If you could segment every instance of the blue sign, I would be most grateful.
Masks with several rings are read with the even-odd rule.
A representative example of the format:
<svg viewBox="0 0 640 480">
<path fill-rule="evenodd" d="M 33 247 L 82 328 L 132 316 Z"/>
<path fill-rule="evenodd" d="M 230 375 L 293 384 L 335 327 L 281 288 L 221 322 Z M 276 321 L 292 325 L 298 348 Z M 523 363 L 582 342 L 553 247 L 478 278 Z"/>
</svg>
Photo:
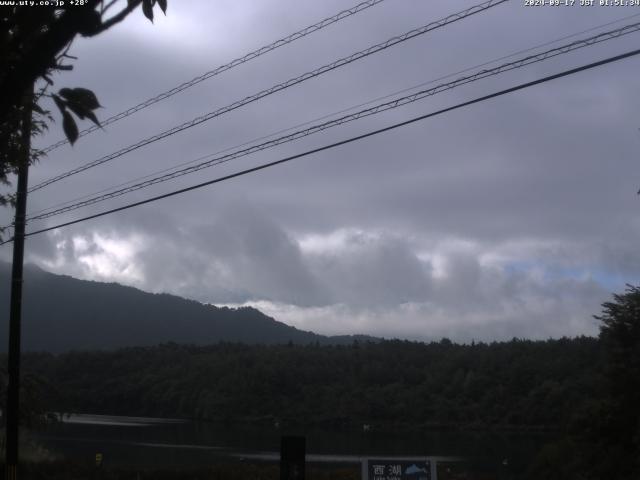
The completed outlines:
<svg viewBox="0 0 640 480">
<path fill-rule="evenodd" d="M 418 459 L 409 461 L 405 460 L 400 461 L 396 460 L 374 459 L 368 459 L 367 465 L 368 480 L 431 480 L 431 466 L 430 462 L 423 459 Z"/>
</svg>

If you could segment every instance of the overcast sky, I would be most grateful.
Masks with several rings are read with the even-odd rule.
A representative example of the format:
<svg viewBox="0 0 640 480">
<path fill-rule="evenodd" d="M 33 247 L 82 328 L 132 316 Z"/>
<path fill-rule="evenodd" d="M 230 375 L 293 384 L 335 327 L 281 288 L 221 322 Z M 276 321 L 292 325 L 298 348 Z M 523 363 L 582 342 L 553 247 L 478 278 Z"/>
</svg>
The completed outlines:
<svg viewBox="0 0 640 480">
<path fill-rule="evenodd" d="M 253 305 L 289 325 L 326 334 L 362 333 L 415 339 L 498 340 L 514 337 L 539 338 L 598 333 L 593 314 L 627 283 L 639 284 L 640 132 L 640 58 L 634 58 L 531 88 L 286 164 L 155 203 L 29 238 L 25 258 L 47 270 L 86 279 L 120 282 L 154 292 L 167 292 L 214 304 Z M 271 96 L 31 194 L 28 211 L 32 212 L 261 137 L 543 43 L 639 13 L 636 7 L 526 7 L 523 0 L 511 1 Z M 98 38 L 76 41 L 71 52 L 78 57 L 74 71 L 56 75 L 56 88 L 81 86 L 94 89 L 103 106 L 99 118 L 104 118 L 354 4 L 354 0 L 171 0 L 166 18 L 157 11 L 154 26 L 139 11 Z M 478 3 L 465 0 L 386 0 L 381 4 L 216 77 L 54 152 L 31 170 L 31 185 L 356 51 Z M 640 34 L 634 34 L 475 83 L 375 116 L 95 206 L 29 225 L 29 230 L 49 226 L 307 150 L 549 74 L 638 48 Z M 61 138 L 60 121 L 37 144 L 45 146 Z M 640 20 L 639 16 L 558 43 L 554 46 Z M 4 246 L 0 255 L 10 259 L 10 248 Z"/>
</svg>

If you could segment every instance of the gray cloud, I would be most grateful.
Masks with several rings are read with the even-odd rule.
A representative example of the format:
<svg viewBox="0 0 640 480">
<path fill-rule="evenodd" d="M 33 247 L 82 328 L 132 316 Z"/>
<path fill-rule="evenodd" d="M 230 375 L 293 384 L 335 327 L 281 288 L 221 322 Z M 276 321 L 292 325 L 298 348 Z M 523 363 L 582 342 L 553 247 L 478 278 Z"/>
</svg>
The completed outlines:
<svg viewBox="0 0 640 480">
<path fill-rule="evenodd" d="M 257 303 L 284 321 L 325 332 L 368 332 L 392 336 L 474 338 L 543 337 L 596 332 L 591 316 L 612 291 L 640 279 L 636 252 L 640 231 L 637 215 L 639 186 L 637 113 L 640 94 L 631 81 L 638 76 L 636 59 L 510 95 L 278 167 L 133 210 L 28 239 L 27 258 L 49 269 L 85 278 L 124 282 L 152 291 L 166 291 L 201 300 L 229 304 Z M 287 90 L 33 194 L 28 202 L 32 211 L 166 168 L 518 50 L 622 17 L 626 11 L 603 8 L 525 8 L 518 1 L 510 3 Z M 73 73 L 57 77 L 58 86 L 89 86 L 99 94 L 105 117 L 345 7 L 344 1 L 306 2 L 275 0 L 267 2 L 235 1 L 178 3 L 152 26 L 139 14 L 97 39 L 77 41 L 73 52 L 80 57 Z M 351 19 L 220 76 L 52 154 L 31 170 L 32 184 L 376 42 L 474 4 L 465 0 L 445 2 L 387 2 Z M 323 145 L 522 82 L 624 51 L 637 34 L 444 93 L 419 103 L 205 171 L 108 203 L 116 206 Z M 103 210 L 106 204 L 59 217 L 61 221 Z M 58 124 L 42 141 L 43 145 L 60 138 Z M 56 224 L 52 218 L 31 228 Z"/>
<path fill-rule="evenodd" d="M 48 237 L 56 247 L 31 248 L 31 259 L 62 272 L 97 280 L 117 280 L 157 292 L 168 291 L 206 302 L 231 305 L 253 305 L 297 326 L 325 333 L 367 333 L 425 339 L 447 336 L 459 340 L 523 337 L 536 338 L 595 333 L 595 325 L 591 318 L 608 295 L 607 290 L 591 277 L 575 278 L 559 275 L 544 265 L 554 259 L 540 255 L 547 248 L 529 248 L 528 260 L 537 253 L 538 263 L 521 267 L 511 256 L 510 247 L 491 249 L 476 243 L 452 240 L 436 244 L 385 232 L 367 232 L 359 230 L 339 230 L 327 235 L 312 235 L 296 238 L 268 219 L 262 211 L 245 203 L 230 207 L 229 214 L 213 217 L 198 226 L 157 229 L 151 234 L 128 228 L 62 230 Z M 46 257 L 53 250 L 57 253 L 52 257 Z"/>
</svg>

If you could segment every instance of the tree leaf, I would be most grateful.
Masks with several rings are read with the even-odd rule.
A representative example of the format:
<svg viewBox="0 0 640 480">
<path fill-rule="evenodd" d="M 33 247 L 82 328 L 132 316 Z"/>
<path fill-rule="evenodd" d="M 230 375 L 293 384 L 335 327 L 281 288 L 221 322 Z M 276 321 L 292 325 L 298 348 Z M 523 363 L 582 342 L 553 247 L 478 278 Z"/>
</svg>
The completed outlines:
<svg viewBox="0 0 640 480">
<path fill-rule="evenodd" d="M 54 94 L 53 93 L 52 97 L 56 105 L 60 111 L 63 115 L 66 109 L 66 102 L 59 97 L 58 95 Z"/>
<path fill-rule="evenodd" d="M 163 13 L 166 15 L 167 4 L 167 0 L 157 0 L 157 3 L 160 7 Z"/>
<path fill-rule="evenodd" d="M 63 110 L 63 129 L 67 138 L 69 142 L 73 145 L 78 138 L 79 134 L 77 125 L 75 121 L 69 112 Z"/>
<path fill-rule="evenodd" d="M 153 6 L 151 2 L 151 0 L 143 0 L 142 5 L 142 9 L 145 16 L 153 23 L 153 16 L 154 18 L 153 10 Z"/>
<path fill-rule="evenodd" d="M 65 87 L 59 91 L 60 95 L 66 99 L 71 103 L 77 104 L 87 110 L 93 110 L 101 106 L 95 94 L 91 90 L 84 88 L 78 88 L 80 87 L 71 89 Z"/>
<path fill-rule="evenodd" d="M 96 116 L 92 111 L 88 111 L 87 113 L 86 111 L 86 117 L 88 118 L 95 124 L 99 127 L 102 128 L 101 125 Z"/>
<path fill-rule="evenodd" d="M 82 120 L 86 117 L 88 112 L 90 113 L 91 111 L 87 109 L 86 109 L 81 105 L 75 102 L 67 102 L 67 107 L 74 113 Z"/>
<path fill-rule="evenodd" d="M 91 110 L 101 107 L 101 106 L 94 92 L 88 89 L 82 88 L 75 88 L 74 91 L 76 96 L 85 107 Z"/>
</svg>

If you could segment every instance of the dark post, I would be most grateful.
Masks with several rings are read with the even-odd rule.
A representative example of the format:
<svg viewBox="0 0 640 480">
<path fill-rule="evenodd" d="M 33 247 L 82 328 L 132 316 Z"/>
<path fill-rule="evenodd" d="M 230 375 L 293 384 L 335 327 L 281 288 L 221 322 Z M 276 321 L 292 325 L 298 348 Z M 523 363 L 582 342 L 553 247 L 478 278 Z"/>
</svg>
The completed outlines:
<svg viewBox="0 0 640 480">
<path fill-rule="evenodd" d="M 30 153 L 32 102 L 32 89 L 25 100 L 21 122 L 21 149 L 17 183 L 13 249 L 12 275 L 11 288 L 9 334 L 8 369 L 9 380 L 7 394 L 6 431 L 6 480 L 17 480 L 18 454 L 19 400 L 20 378 L 20 344 L 24 245 L 25 221 Z"/>
<path fill-rule="evenodd" d="M 305 437 L 289 436 L 283 436 L 281 440 L 280 475 L 280 480 L 304 480 L 305 476 L 305 452 L 306 446 Z"/>
</svg>

